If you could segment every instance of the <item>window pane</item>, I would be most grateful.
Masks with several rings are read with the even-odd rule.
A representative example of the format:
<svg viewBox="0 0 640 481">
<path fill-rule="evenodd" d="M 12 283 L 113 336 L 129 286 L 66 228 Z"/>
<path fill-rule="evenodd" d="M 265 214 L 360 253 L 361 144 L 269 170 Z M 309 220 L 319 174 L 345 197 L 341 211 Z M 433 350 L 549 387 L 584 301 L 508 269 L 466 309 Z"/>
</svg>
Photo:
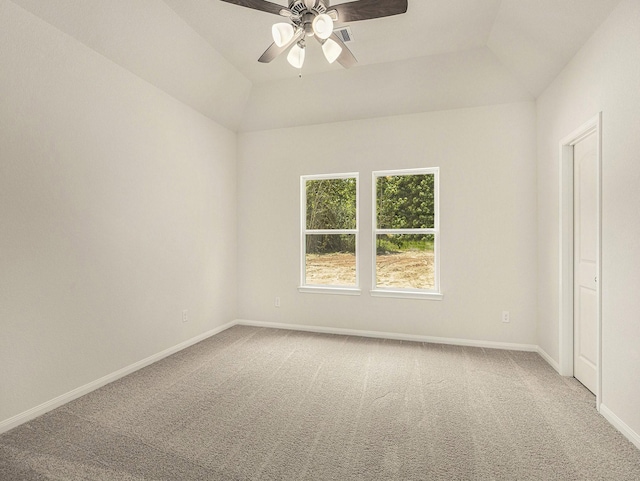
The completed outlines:
<svg viewBox="0 0 640 481">
<path fill-rule="evenodd" d="M 376 178 L 377 214 L 377 229 L 426 228 L 435 228 L 434 199 L 434 174 L 418 174 L 412 175 L 380 176 Z"/>
<path fill-rule="evenodd" d="M 314 230 L 323 229 L 356 229 L 356 178 L 347 178 L 345 179 L 332 179 L 310 180 L 306 181 L 306 228 Z"/>
<path fill-rule="evenodd" d="M 376 241 L 376 287 L 389 288 L 435 289 L 434 235 L 378 235 Z"/>
<path fill-rule="evenodd" d="M 355 251 L 356 237 L 354 233 L 344 235 L 306 235 L 306 285 L 333 285 L 356 286 L 356 258 Z"/>
</svg>

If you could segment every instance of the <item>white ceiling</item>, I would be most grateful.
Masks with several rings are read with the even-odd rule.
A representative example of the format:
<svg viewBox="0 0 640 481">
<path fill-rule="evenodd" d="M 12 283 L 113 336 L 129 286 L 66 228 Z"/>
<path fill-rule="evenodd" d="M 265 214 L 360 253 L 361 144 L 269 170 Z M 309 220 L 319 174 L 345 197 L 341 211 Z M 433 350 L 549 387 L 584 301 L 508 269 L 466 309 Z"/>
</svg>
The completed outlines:
<svg viewBox="0 0 640 481">
<path fill-rule="evenodd" d="M 410 0 L 407 14 L 349 24 L 355 40 L 348 45 L 360 62 L 350 70 L 326 63 L 318 46 L 309 47 L 301 78 L 282 56 L 268 65 L 256 60 L 270 44 L 270 27 L 282 17 L 214 0 L 11 0 L 101 54 L 230 129 L 244 131 L 500 103 L 534 99 L 544 90 L 621 0 Z M 284 6 L 287 0 L 271 0 Z"/>
<path fill-rule="evenodd" d="M 500 0 L 410 0 L 407 14 L 349 24 L 355 41 L 348 45 L 358 60 L 360 66 L 415 58 L 482 47 L 486 45 L 500 5 Z M 213 45 L 248 78 L 255 83 L 296 76 L 297 72 L 281 57 L 270 64 L 262 64 L 256 61 L 271 43 L 271 24 L 282 21 L 282 17 L 238 6 L 217 0 L 164 0 L 167 4 L 208 41 Z M 341 69 L 339 65 L 331 66 L 324 59 L 319 45 L 311 42 L 307 53 L 311 64 L 303 67 L 303 75 Z M 285 5 L 287 0 L 275 0 L 274 3 Z M 332 4 L 347 3 L 341 0 L 333 0 Z"/>
</svg>

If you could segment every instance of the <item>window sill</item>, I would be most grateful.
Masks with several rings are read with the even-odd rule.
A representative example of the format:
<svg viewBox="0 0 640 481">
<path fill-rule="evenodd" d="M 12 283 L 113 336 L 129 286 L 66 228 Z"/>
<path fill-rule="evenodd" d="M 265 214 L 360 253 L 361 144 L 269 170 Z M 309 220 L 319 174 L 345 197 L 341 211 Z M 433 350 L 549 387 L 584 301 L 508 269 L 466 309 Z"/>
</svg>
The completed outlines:
<svg viewBox="0 0 640 481">
<path fill-rule="evenodd" d="M 369 291 L 372 297 L 382 297 L 397 298 L 414 299 L 437 300 L 443 300 L 443 294 L 436 292 L 423 292 L 411 291 L 391 290 L 387 290 L 377 289 Z"/>
<path fill-rule="evenodd" d="M 337 295 L 357 296 L 361 295 L 361 289 L 357 288 L 341 287 L 333 287 L 303 286 L 299 286 L 298 291 L 302 293 L 322 294 Z"/>
</svg>

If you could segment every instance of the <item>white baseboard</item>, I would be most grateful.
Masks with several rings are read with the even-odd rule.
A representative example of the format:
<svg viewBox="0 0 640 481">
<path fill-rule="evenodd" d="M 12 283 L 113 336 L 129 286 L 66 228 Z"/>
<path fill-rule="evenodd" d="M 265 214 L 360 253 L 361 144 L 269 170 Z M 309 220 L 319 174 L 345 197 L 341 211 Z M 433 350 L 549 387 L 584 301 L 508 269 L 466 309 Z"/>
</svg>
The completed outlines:
<svg viewBox="0 0 640 481">
<path fill-rule="evenodd" d="M 537 350 L 538 354 L 557 372 L 560 374 L 560 368 L 559 363 L 554 360 L 547 352 L 540 347 L 538 345 Z"/>
<path fill-rule="evenodd" d="M 311 332 L 364 337 L 411 341 L 463 346 L 510 350 L 537 352 L 539 347 L 535 345 L 464 339 L 447 338 L 417 335 L 396 333 L 376 331 L 370 331 L 351 329 L 301 325 L 237 319 L 234 324 L 241 325 Z"/>
<path fill-rule="evenodd" d="M 116 380 L 173 354 L 227 329 L 235 325 L 235 320 L 224 325 L 215 328 L 137 362 L 66 393 L 12 417 L 0 422 L 0 434 L 1 434 L 63 405 L 73 400 Z"/>
<path fill-rule="evenodd" d="M 619 431 L 630 441 L 640 450 L 640 434 L 637 433 L 632 429 L 623 421 L 616 415 L 605 405 L 602 402 L 600 405 L 600 414 L 606 419 Z"/>
</svg>

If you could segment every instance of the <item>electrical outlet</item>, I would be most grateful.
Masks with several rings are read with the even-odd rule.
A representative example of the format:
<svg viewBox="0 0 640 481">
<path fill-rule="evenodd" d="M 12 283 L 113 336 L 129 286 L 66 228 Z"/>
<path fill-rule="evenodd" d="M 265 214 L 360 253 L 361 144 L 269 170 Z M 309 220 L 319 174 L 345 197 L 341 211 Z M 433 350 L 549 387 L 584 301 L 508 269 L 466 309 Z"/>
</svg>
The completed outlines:
<svg viewBox="0 0 640 481">
<path fill-rule="evenodd" d="M 185 323 L 188 321 L 188 310 L 186 309 L 185 308 L 182 312 L 182 322 Z"/>
<path fill-rule="evenodd" d="M 502 314 L 502 322 L 505 323 L 509 323 L 510 321 L 510 316 L 509 311 L 503 311 Z"/>
<path fill-rule="evenodd" d="M 275 307 L 279 308 L 281 304 L 280 303 L 280 297 L 275 297 L 275 301 L 274 303 Z"/>
</svg>

